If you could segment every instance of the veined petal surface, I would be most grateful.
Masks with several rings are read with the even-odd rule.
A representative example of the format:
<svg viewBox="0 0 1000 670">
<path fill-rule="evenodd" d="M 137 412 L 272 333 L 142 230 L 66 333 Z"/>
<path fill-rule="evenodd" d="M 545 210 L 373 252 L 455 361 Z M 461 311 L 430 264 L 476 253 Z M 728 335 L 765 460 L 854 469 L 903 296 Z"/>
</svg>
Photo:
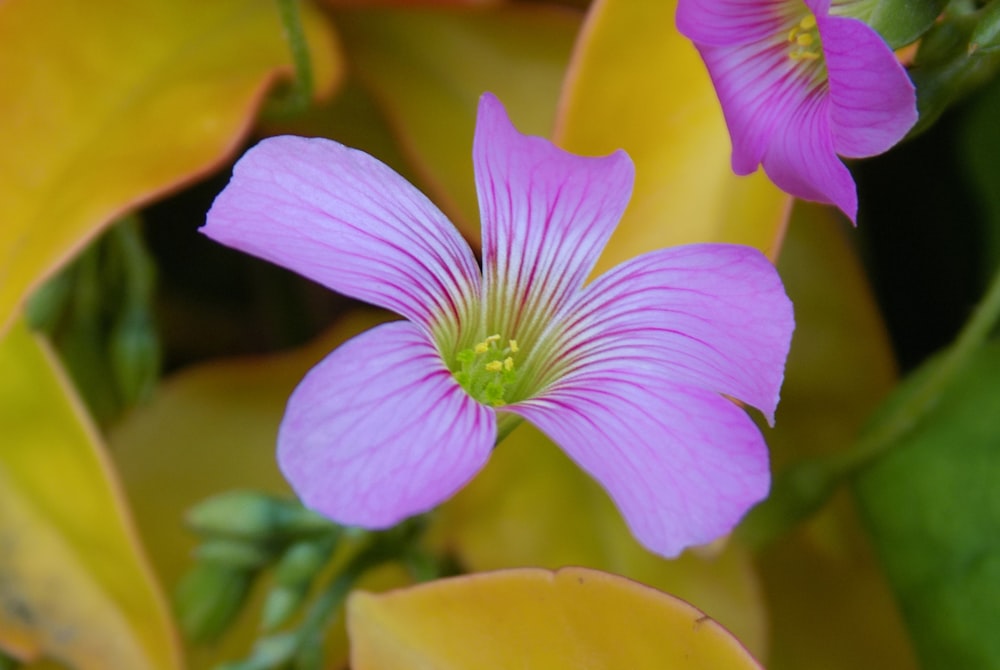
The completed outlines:
<svg viewBox="0 0 1000 670">
<path fill-rule="evenodd" d="M 622 264 L 591 283 L 577 302 L 568 307 L 561 328 L 562 343 L 558 348 L 570 375 L 594 365 L 605 365 L 624 360 L 643 361 L 646 366 L 659 368 L 669 381 L 729 395 L 759 408 L 772 422 L 794 326 L 792 307 L 776 270 L 761 252 L 750 247 L 720 244 L 700 244 L 653 251 Z"/>
<path fill-rule="evenodd" d="M 312 369 L 292 394 L 278 435 L 278 460 L 283 473 L 307 506 L 343 524 L 382 529 L 436 506 L 464 486 L 487 461 L 496 437 L 496 413 L 472 399 L 456 382 L 425 332 L 417 324 L 396 322 L 375 327 L 345 343 Z"/>
<path fill-rule="evenodd" d="M 394 311 L 436 332 L 441 327 L 448 329 L 448 339 L 458 342 L 462 324 L 469 321 L 480 292 L 480 273 L 470 249 L 447 218 L 424 195 L 387 166 L 371 156 L 327 139 L 284 136 L 266 139 L 250 150 L 235 166 L 232 180 L 214 202 L 202 231 L 219 242 L 293 270 L 336 291 Z"/>
<path fill-rule="evenodd" d="M 488 325 L 501 334 L 529 344 L 537 339 L 549 319 L 581 288 L 628 204 L 634 179 L 634 165 L 623 151 L 597 158 L 576 156 L 562 150 L 543 138 L 522 135 L 512 126 L 501 103 L 491 93 L 481 97 L 473 152 L 483 231 L 483 267 Z"/>
<path fill-rule="evenodd" d="M 804 199 L 836 205 L 854 222 L 857 215 L 857 196 L 856 187 L 850 172 L 836 154 L 834 147 L 829 108 L 831 104 L 829 96 L 808 96 L 802 102 L 785 121 L 786 125 L 780 132 L 774 134 L 762 160 L 765 171 L 775 184 L 790 194 Z"/>
<path fill-rule="evenodd" d="M 658 374 L 648 374 L 641 365 L 626 361 L 614 365 L 596 366 L 576 373 L 539 397 L 504 408 L 532 421 L 605 488 L 619 508 L 636 538 L 651 551 L 671 558 L 688 546 L 707 543 L 730 531 L 750 506 L 766 496 L 769 486 L 768 454 L 761 434 L 742 408 L 715 393 L 667 382 Z"/>
<path fill-rule="evenodd" d="M 844 157 L 867 157 L 885 152 L 903 138 L 918 119 L 914 86 L 890 48 L 874 30 L 859 20 L 846 17 L 824 17 L 819 19 L 819 28 L 824 41 L 824 54 L 829 75 L 830 110 L 834 150 Z"/>
<path fill-rule="evenodd" d="M 783 21 L 788 14 L 789 0 L 687 0 L 679 3 L 676 14 L 677 30 L 695 43 L 722 46 L 745 44 L 774 37 L 783 25 Z"/>
<path fill-rule="evenodd" d="M 782 43 L 758 42 L 732 47 L 699 46 L 699 50 L 708 68 L 720 101 L 733 144 L 732 165 L 733 171 L 741 175 L 750 174 L 758 168 L 775 136 L 787 134 L 786 123 L 810 97 L 812 90 L 808 71 L 790 67 L 786 44 Z"/>
</svg>

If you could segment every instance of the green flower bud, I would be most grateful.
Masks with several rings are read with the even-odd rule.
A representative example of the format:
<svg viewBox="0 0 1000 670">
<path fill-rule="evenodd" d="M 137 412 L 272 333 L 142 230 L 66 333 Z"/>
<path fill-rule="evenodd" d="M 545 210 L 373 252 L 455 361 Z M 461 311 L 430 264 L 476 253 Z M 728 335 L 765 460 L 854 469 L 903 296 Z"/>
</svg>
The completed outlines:
<svg viewBox="0 0 1000 670">
<path fill-rule="evenodd" d="M 189 511 L 186 518 L 188 525 L 196 532 L 203 535 L 217 535 L 259 542 L 273 541 L 311 535 L 330 530 L 334 525 L 323 517 L 306 509 L 296 502 L 257 492 L 247 491 L 230 491 L 212 497 L 198 504 Z"/>
<path fill-rule="evenodd" d="M 287 622 L 295 613 L 304 601 L 312 584 L 331 558 L 339 533 L 317 540 L 301 541 L 288 548 L 277 565 L 274 576 L 274 586 L 268 594 L 263 607 L 261 621 L 262 630 L 268 631 L 273 630 Z"/>
<path fill-rule="evenodd" d="M 51 334 L 56 328 L 70 304 L 75 274 L 75 265 L 70 265 L 38 287 L 25 305 L 25 317 L 31 329 Z"/>
<path fill-rule="evenodd" d="M 1000 0 L 995 0 L 982 9 L 978 17 L 978 22 L 971 36 L 969 46 L 969 53 L 977 51 L 985 52 L 994 51 L 1000 49 Z"/>
<path fill-rule="evenodd" d="M 214 563 L 199 563 L 182 577 L 174 592 L 174 606 L 181 629 L 190 640 L 197 642 L 208 642 L 214 640 L 226 630 L 246 600 L 252 580 L 251 572 L 233 570 Z"/>
<path fill-rule="evenodd" d="M 151 314 L 145 306 L 129 306 L 118 318 L 110 334 L 110 339 L 108 344 L 111 368 L 120 394 L 126 404 L 133 404 L 149 397 L 159 376 L 161 355 L 160 340 Z"/>
<path fill-rule="evenodd" d="M 236 538 L 224 537 L 215 537 L 205 540 L 195 551 L 195 555 L 199 562 L 215 564 L 232 570 L 253 571 L 260 569 L 268 565 L 273 557 L 273 552 L 264 546 Z"/>
</svg>

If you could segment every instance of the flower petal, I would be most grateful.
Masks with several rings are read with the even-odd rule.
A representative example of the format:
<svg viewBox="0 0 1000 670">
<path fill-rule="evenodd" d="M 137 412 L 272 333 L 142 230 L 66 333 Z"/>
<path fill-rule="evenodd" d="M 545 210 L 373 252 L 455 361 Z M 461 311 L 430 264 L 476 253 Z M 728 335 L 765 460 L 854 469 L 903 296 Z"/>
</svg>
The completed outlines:
<svg viewBox="0 0 1000 670">
<path fill-rule="evenodd" d="M 693 42 L 704 45 L 731 46 L 751 43 L 787 33 L 784 27 L 790 4 L 787 0 L 679 0 L 677 4 L 676 23 L 678 31 Z"/>
<path fill-rule="evenodd" d="M 754 172 L 762 162 L 769 146 L 777 136 L 788 134 L 788 124 L 791 118 L 810 97 L 810 92 L 816 88 L 816 62 L 796 62 L 789 59 L 787 43 L 782 32 L 778 37 L 737 46 L 720 47 L 705 45 L 697 45 L 716 89 L 733 145 L 732 168 L 735 173 L 745 175 Z"/>
<path fill-rule="evenodd" d="M 915 89 L 906 72 L 890 48 L 874 30 L 860 20 L 844 17 L 820 17 L 818 25 L 822 37 L 829 78 L 830 112 L 834 151 L 845 157 L 867 157 L 882 153 L 900 141 L 918 120 Z"/>
<path fill-rule="evenodd" d="M 792 305 L 773 266 L 758 250 L 744 246 L 720 244 L 700 244 L 653 251 L 621 264 L 589 285 L 578 302 L 567 308 L 567 315 L 561 326 L 563 343 L 558 347 L 567 365 L 564 375 L 597 364 L 633 359 L 658 368 L 669 381 L 735 397 L 760 409 L 771 423 L 777 403 L 794 324 Z"/>
<path fill-rule="evenodd" d="M 469 247 L 442 213 L 424 196 L 390 168 L 368 155 L 327 139 L 284 136 L 266 139 L 254 147 L 236 164 L 231 182 L 216 199 L 201 230 L 213 239 L 288 268 L 341 293 L 390 309 L 429 328 L 445 324 L 456 330 L 477 300 L 480 292 L 479 270 Z"/>
<path fill-rule="evenodd" d="M 500 101 L 487 93 L 481 98 L 474 145 L 474 161 L 483 227 L 483 261 L 488 312 L 486 320 L 505 336 L 530 344 L 538 336 L 546 321 L 582 286 L 629 201 L 634 177 L 634 165 L 622 150 L 600 159 L 571 155 L 542 138 L 522 135 L 512 126 Z"/>
<path fill-rule="evenodd" d="M 495 412 L 471 399 L 445 367 L 436 349 L 419 327 L 409 322 L 392 322 L 367 331 L 339 347 L 311 371 L 292 394 L 278 435 L 278 456 L 280 468 L 306 505 L 343 524 L 382 529 L 440 504 L 467 483 L 487 461 L 496 437 Z"/>
<path fill-rule="evenodd" d="M 652 551 L 671 558 L 687 547 L 711 541 L 731 530 L 750 507 L 767 495 L 769 480 L 767 449 L 757 428 L 742 409 L 718 395 L 695 388 L 682 387 L 622 366 L 577 375 L 541 397 L 504 408 L 524 416 L 564 449 L 569 456 L 603 485 L 620 509 L 637 539 Z"/>
<path fill-rule="evenodd" d="M 857 212 L 857 197 L 855 184 L 849 171 L 835 153 L 830 123 L 830 97 L 815 91 L 795 106 L 781 131 L 775 133 L 765 152 L 762 163 L 766 173 L 779 188 L 799 198 L 836 205 L 855 223 Z"/>
</svg>

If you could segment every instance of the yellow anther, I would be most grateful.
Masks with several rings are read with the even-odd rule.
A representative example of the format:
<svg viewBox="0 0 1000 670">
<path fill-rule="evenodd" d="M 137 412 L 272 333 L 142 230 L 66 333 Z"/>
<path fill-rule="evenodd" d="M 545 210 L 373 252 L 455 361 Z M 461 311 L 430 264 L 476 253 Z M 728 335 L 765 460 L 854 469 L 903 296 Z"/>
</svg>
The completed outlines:
<svg viewBox="0 0 1000 670">
<path fill-rule="evenodd" d="M 503 364 L 499 361 L 491 361 L 485 365 L 485 369 L 489 372 L 500 372 L 503 368 Z"/>
<path fill-rule="evenodd" d="M 820 59 L 822 55 L 820 44 L 820 36 L 817 29 L 816 17 L 809 13 L 801 19 L 798 24 L 789 31 L 787 41 L 794 46 L 789 51 L 789 58 L 795 62 L 804 61 L 814 61 Z"/>
<path fill-rule="evenodd" d="M 511 371 L 514 367 L 514 362 L 512 357 L 507 357 L 503 362 L 503 366 L 506 371 Z"/>
<path fill-rule="evenodd" d="M 509 339 L 509 348 L 511 352 L 512 353 L 516 353 L 519 351 L 519 347 L 516 340 L 511 339 L 510 341 Z"/>
<path fill-rule="evenodd" d="M 487 337 L 485 341 L 486 344 L 499 341 L 501 338 L 499 334 L 495 334 Z"/>
<path fill-rule="evenodd" d="M 488 350 L 488 342 L 482 342 L 474 345 L 474 353 L 478 355 L 485 354 Z"/>
</svg>

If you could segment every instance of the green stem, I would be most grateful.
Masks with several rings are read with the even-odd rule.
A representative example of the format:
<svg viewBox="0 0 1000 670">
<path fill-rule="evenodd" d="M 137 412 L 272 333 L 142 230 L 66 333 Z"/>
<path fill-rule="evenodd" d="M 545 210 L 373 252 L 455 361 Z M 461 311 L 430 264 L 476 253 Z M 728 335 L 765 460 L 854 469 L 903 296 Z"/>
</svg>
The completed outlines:
<svg viewBox="0 0 1000 670">
<path fill-rule="evenodd" d="M 276 0 L 286 40 L 290 48 L 295 74 L 295 78 L 287 97 L 274 103 L 270 111 L 275 114 L 284 115 L 300 112 L 307 108 L 313 93 L 313 79 L 312 64 L 301 16 L 299 0 Z"/>
<path fill-rule="evenodd" d="M 313 661 L 320 659 L 327 630 L 336 613 L 346 600 L 351 590 L 360 577 L 372 568 L 403 556 L 413 540 L 414 534 L 422 530 L 421 521 L 415 520 L 396 527 L 388 531 L 371 536 L 366 546 L 350 560 L 347 564 L 333 579 L 308 612 L 302 625 L 297 632 L 298 644 L 297 658 Z M 304 662 L 298 665 L 312 665 Z"/>
<path fill-rule="evenodd" d="M 906 402 L 902 403 L 881 422 L 875 430 L 865 436 L 852 448 L 837 455 L 845 472 L 851 474 L 880 454 L 913 428 L 949 385 L 957 372 L 965 366 L 968 360 L 990 336 L 1000 319 L 1000 268 L 998 268 L 984 296 L 953 342 L 943 353 L 940 359 L 928 373 L 925 380 Z"/>
</svg>

